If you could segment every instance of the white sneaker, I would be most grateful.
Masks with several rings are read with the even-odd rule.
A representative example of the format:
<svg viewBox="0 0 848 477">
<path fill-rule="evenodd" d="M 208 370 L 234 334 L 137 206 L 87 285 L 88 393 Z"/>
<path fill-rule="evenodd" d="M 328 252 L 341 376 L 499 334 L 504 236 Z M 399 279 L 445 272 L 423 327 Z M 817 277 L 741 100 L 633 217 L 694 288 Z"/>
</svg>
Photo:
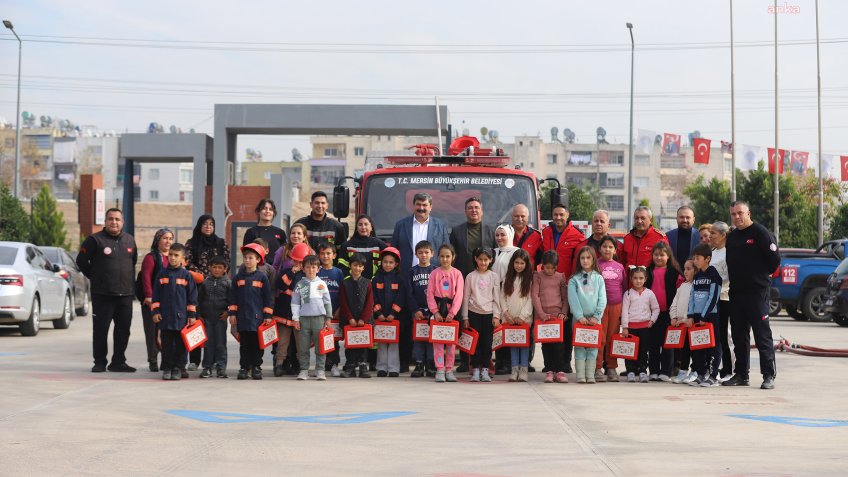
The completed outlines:
<svg viewBox="0 0 848 477">
<path fill-rule="evenodd" d="M 190 363 L 187 368 L 187 370 L 192 371 L 194 371 L 198 369 L 198 365 L 195 363 Z"/>
<path fill-rule="evenodd" d="M 309 378 L 309 374 L 307 370 L 301 370 L 298 375 L 297 378 L 297 380 L 305 381 L 306 380 Z"/>
<path fill-rule="evenodd" d="M 681 384 L 688 384 L 694 381 L 699 377 L 697 372 L 693 371 L 691 371 L 682 381 L 681 379 Z"/>
<path fill-rule="evenodd" d="M 681 384 L 683 381 L 688 375 L 687 371 L 681 370 L 676 377 L 672 378 L 671 381 L 674 384 Z"/>
<path fill-rule="evenodd" d="M 658 374 L 650 374 L 648 377 L 649 381 L 658 381 L 659 379 Z"/>
<path fill-rule="evenodd" d="M 318 371 L 317 372 L 317 380 L 321 381 L 325 381 L 326 379 L 326 375 L 325 371 L 321 370 L 320 370 Z"/>
<path fill-rule="evenodd" d="M 627 382 L 631 383 L 635 383 L 636 382 L 636 378 L 635 373 L 631 372 L 630 371 L 627 375 Z"/>
<path fill-rule="evenodd" d="M 489 372 L 488 368 L 483 368 L 481 372 L 480 381 L 483 382 L 491 382 L 492 380 L 489 374 Z"/>
<path fill-rule="evenodd" d="M 659 374 L 658 376 L 658 380 L 664 382 L 670 382 L 671 380 L 672 379 L 668 376 L 664 374 Z"/>
<path fill-rule="evenodd" d="M 640 373 L 639 376 L 639 382 L 642 383 L 648 383 L 650 378 L 649 377 L 646 373 Z"/>
<path fill-rule="evenodd" d="M 339 365 L 333 365 L 331 369 L 331 376 L 334 377 L 340 377 L 341 374 L 339 369 L 338 366 Z"/>
<path fill-rule="evenodd" d="M 476 368 L 474 368 L 472 372 L 471 381 L 472 382 L 479 382 L 480 380 L 480 370 Z"/>
</svg>

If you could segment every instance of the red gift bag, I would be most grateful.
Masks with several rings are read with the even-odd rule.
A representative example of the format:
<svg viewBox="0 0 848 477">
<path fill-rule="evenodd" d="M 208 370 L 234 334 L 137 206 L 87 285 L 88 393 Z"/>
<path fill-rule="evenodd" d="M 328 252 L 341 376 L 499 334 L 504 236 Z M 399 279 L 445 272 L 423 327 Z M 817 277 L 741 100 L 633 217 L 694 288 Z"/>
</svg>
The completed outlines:
<svg viewBox="0 0 848 477">
<path fill-rule="evenodd" d="M 341 323 L 337 320 L 331 320 L 330 325 L 333 331 L 334 339 L 335 341 L 339 341 L 343 340 L 343 333 Z"/>
<path fill-rule="evenodd" d="M 273 344 L 277 342 L 279 338 L 277 331 L 277 323 L 273 321 L 267 325 L 260 325 L 257 330 L 259 345 L 260 349 L 264 349 Z"/>
<path fill-rule="evenodd" d="M 335 350 L 335 343 L 334 332 L 332 328 L 331 329 L 323 328 L 319 333 L 319 346 L 318 353 L 321 355 L 325 355 Z"/>
<path fill-rule="evenodd" d="M 440 322 L 434 321 L 430 323 L 430 337 L 429 341 L 432 343 L 453 345 L 457 344 L 459 336 L 459 322 L 455 320 L 447 322 Z"/>
<path fill-rule="evenodd" d="M 663 347 L 667 349 L 680 349 L 684 348 L 686 339 L 687 329 L 684 325 L 680 325 L 678 326 L 669 326 L 666 331 L 664 343 Z"/>
<path fill-rule="evenodd" d="M 462 332 L 458 340 L 457 347 L 462 351 L 472 356 L 475 352 L 479 338 L 479 333 L 475 330 L 471 328 L 465 328 Z"/>
<path fill-rule="evenodd" d="M 713 324 L 705 321 L 703 324 L 696 324 L 688 329 L 688 335 L 691 350 L 696 350 L 708 348 L 712 348 L 716 346 Z"/>
<path fill-rule="evenodd" d="M 534 338 L 536 342 L 543 343 L 556 343 L 563 342 L 564 338 L 564 324 L 562 320 L 555 319 L 553 320 L 542 321 L 540 320 L 536 321 L 534 325 Z"/>
<path fill-rule="evenodd" d="M 373 331 L 372 326 L 367 324 L 360 327 L 344 326 L 344 333 L 345 349 L 371 348 L 373 345 Z"/>
<path fill-rule="evenodd" d="M 505 347 L 529 347 L 530 328 L 526 323 L 521 325 L 503 325 L 503 342 Z"/>
<path fill-rule="evenodd" d="M 429 342 L 430 338 L 430 324 L 429 320 L 426 319 L 422 320 L 414 320 L 413 325 L 413 341 Z"/>
<path fill-rule="evenodd" d="M 583 325 L 579 323 L 575 323 L 572 341 L 572 345 L 587 348 L 601 348 L 601 343 L 602 325 Z"/>
<path fill-rule="evenodd" d="M 504 345 L 504 341 L 503 326 L 499 326 L 493 330 L 492 350 L 495 351 L 503 347 Z"/>
<path fill-rule="evenodd" d="M 625 337 L 620 334 L 613 334 L 611 342 L 611 350 L 610 355 L 614 358 L 619 358 L 631 360 L 635 360 L 638 358 L 639 342 L 639 337 L 632 335 Z"/>
<path fill-rule="evenodd" d="M 193 325 L 184 327 L 181 331 L 181 336 L 186 349 L 189 352 L 203 345 L 208 339 L 203 321 L 197 319 Z"/>
<path fill-rule="evenodd" d="M 391 321 L 375 321 L 373 327 L 373 341 L 377 343 L 399 343 L 399 320 L 393 320 Z"/>
</svg>

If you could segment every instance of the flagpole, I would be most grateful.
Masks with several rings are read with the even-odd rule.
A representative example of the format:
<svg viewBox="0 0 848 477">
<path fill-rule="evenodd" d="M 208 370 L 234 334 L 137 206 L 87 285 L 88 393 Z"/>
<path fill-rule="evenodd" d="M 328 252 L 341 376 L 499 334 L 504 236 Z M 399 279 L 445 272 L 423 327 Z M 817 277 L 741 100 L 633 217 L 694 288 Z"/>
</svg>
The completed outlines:
<svg viewBox="0 0 848 477">
<path fill-rule="evenodd" d="M 821 104 L 821 78 L 819 48 L 819 25 L 818 0 L 815 0 L 815 6 L 816 28 L 816 47 L 817 69 L 817 98 L 818 120 L 818 201 L 818 245 L 821 246 L 824 241 L 824 226 L 823 181 L 822 133 Z"/>
<path fill-rule="evenodd" d="M 734 55 L 733 24 L 733 0 L 730 0 L 730 51 L 731 73 L 730 77 L 731 83 L 731 159 L 732 163 L 731 178 L 731 203 L 736 201 L 736 160 L 735 149 L 736 145 L 735 134 L 735 102 Z"/>
<path fill-rule="evenodd" d="M 773 196 L 774 209 L 773 230 L 775 239 L 779 245 L 779 237 L 779 181 L 780 171 L 783 162 L 780 155 L 778 130 L 779 126 L 778 100 L 778 19 L 777 0 L 774 0 L 774 29 L 775 37 L 774 50 L 775 56 L 774 60 L 775 88 L 775 135 L 774 158 L 774 173 Z"/>
</svg>

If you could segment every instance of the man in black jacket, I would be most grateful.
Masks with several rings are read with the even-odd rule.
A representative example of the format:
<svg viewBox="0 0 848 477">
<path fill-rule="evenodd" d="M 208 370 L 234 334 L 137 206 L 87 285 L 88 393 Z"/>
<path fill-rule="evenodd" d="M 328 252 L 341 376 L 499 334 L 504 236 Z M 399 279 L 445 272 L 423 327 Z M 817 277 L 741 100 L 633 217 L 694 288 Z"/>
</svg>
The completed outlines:
<svg viewBox="0 0 848 477">
<path fill-rule="evenodd" d="M 773 389 L 776 370 L 774 347 L 768 314 L 770 290 L 770 276 L 780 265 L 780 257 L 777 245 L 773 236 L 765 227 L 752 221 L 748 204 L 740 200 L 731 204 L 730 212 L 735 229 L 728 235 L 726 244 L 728 272 L 732 285 L 730 289 L 730 316 L 731 332 L 736 360 L 735 373 L 731 379 L 722 383 L 725 386 L 747 386 L 749 382 L 750 352 L 750 333 L 752 330 L 759 355 L 761 372 L 763 376 L 762 389 Z"/>
<path fill-rule="evenodd" d="M 465 201 L 465 211 L 467 222 L 452 228 L 450 235 L 450 242 L 456 250 L 456 255 L 454 267 L 461 271 L 464 278 L 471 272 L 477 268 L 472 253 L 477 247 L 487 247 L 493 249 L 497 247 L 494 237 L 494 231 L 490 226 L 483 224 L 483 211 L 481 199 L 477 197 L 471 197 Z"/>
<path fill-rule="evenodd" d="M 115 321 L 113 336 L 114 347 L 111 363 L 108 367 L 109 371 L 118 372 L 133 372 L 137 370 L 127 364 L 125 353 L 129 340 L 133 309 L 132 302 L 134 291 L 134 275 L 137 258 L 137 248 L 133 236 L 122 232 L 123 224 L 123 217 L 121 209 L 113 208 L 106 211 L 104 229 L 90 236 L 83 242 L 76 260 L 78 267 L 91 280 L 93 335 L 93 351 L 94 365 L 90 371 L 97 373 L 107 371 L 108 335 L 111 322 Z"/>
<path fill-rule="evenodd" d="M 337 220 L 332 218 L 327 215 L 328 201 L 327 194 L 322 191 L 317 191 L 312 194 L 310 204 L 312 210 L 310 215 L 298 219 L 295 223 L 302 224 L 307 228 L 307 233 L 310 246 L 315 251 L 319 250 L 319 245 L 323 242 L 328 242 L 337 247 L 347 240 L 344 225 Z"/>
</svg>

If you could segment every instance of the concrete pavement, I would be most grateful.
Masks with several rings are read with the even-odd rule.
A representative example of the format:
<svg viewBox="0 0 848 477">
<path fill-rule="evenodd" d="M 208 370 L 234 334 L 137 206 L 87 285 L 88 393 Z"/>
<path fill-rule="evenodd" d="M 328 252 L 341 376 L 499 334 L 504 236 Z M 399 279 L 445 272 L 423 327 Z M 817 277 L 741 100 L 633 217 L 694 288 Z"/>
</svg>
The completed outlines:
<svg viewBox="0 0 848 477">
<path fill-rule="evenodd" d="M 34 338 L 22 338 L 14 328 L 0 328 L 0 447 L 0 472 L 4 475 L 231 475 L 235 474 L 484 476 L 535 475 L 697 475 L 734 476 L 847 475 L 843 446 L 848 440 L 844 359 L 778 354 L 777 390 L 759 391 L 758 359 L 752 354 L 752 387 L 703 389 L 665 383 L 542 384 L 541 372 L 531 376 L 531 383 L 507 383 L 501 375 L 491 384 L 469 382 L 466 374 L 457 383 L 436 384 L 429 379 L 383 378 L 296 382 L 293 377 L 273 378 L 267 364 L 264 381 L 236 381 L 238 345 L 230 339 L 230 379 L 198 379 L 196 371 L 188 381 L 164 382 L 146 370 L 140 315 L 137 309 L 128 357 L 137 374 L 91 373 L 90 317 L 78 317 L 68 330 L 52 330 L 49 324 Z M 782 334 L 795 342 L 827 348 L 844 348 L 848 331 L 833 324 L 805 323 L 779 316 L 772 321 L 776 337 Z M 534 364 L 541 369 L 540 351 Z"/>
</svg>

